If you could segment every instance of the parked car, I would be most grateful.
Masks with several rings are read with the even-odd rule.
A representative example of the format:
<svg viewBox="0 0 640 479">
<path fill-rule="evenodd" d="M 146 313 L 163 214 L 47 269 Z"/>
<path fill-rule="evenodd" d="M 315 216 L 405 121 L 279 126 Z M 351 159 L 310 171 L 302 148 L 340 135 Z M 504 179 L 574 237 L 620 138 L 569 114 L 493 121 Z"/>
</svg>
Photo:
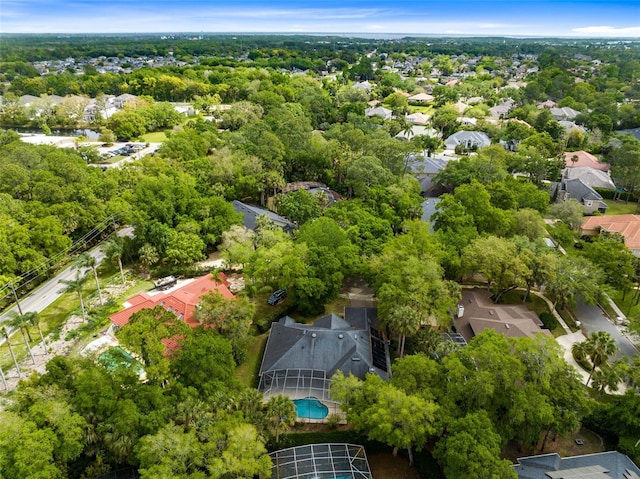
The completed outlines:
<svg viewBox="0 0 640 479">
<path fill-rule="evenodd" d="M 282 302 L 287 298 L 287 294 L 286 290 L 282 289 L 280 289 L 273 292 L 273 293 L 268 299 L 268 304 L 274 306 Z"/>
</svg>

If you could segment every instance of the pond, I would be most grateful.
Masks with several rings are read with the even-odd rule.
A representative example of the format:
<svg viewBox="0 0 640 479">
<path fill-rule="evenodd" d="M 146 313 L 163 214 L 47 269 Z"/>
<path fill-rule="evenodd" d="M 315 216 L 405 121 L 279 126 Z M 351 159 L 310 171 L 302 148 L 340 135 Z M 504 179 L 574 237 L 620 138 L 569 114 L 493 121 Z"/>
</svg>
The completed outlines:
<svg viewBox="0 0 640 479">
<path fill-rule="evenodd" d="M 51 129 L 51 136 L 83 136 L 91 140 L 97 140 L 100 136 L 100 132 L 94 130 L 88 129 Z M 38 128 L 30 128 L 14 127 L 16 128 L 9 128 L 19 133 L 43 134 L 42 130 Z"/>
</svg>

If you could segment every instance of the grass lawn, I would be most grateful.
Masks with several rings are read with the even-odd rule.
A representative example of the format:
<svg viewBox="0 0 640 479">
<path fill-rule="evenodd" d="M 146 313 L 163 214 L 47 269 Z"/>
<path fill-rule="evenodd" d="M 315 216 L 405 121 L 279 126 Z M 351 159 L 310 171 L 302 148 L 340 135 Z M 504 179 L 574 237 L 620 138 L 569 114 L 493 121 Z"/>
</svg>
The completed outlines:
<svg viewBox="0 0 640 479">
<path fill-rule="evenodd" d="M 168 139 L 167 138 L 164 131 L 160 131 L 162 132 L 156 132 L 148 133 L 140 137 L 142 142 L 156 143 L 160 143 L 164 142 Z"/>
<path fill-rule="evenodd" d="M 636 214 L 638 209 L 638 204 L 633 202 L 626 203 L 625 201 L 617 201 L 606 199 L 604 200 L 608 207 L 606 213 L 606 215 Z"/>
<path fill-rule="evenodd" d="M 80 306 L 80 302 L 76 293 L 65 293 L 44 310 L 40 315 L 40 324 L 44 337 L 60 328 L 69 315 L 71 311 L 79 310 Z M 17 331 L 9 338 L 14 352 L 19 362 L 25 359 L 28 354 L 26 346 L 20 333 Z M 14 366 L 6 341 L 0 348 L 0 365 L 5 371 Z M 30 327 L 29 330 L 33 339 L 32 346 L 40 342 L 38 331 L 36 327 Z"/>
<path fill-rule="evenodd" d="M 235 375 L 243 385 L 250 387 L 257 387 L 257 378 L 263 353 L 269 333 L 267 332 L 254 337 L 248 349 L 247 360 L 236 368 Z"/>
<path fill-rule="evenodd" d="M 434 109 L 434 107 L 432 106 L 410 105 L 408 110 L 412 113 L 416 113 L 418 112 L 429 115 L 433 115 Z"/>
<path fill-rule="evenodd" d="M 625 315 L 631 320 L 640 320 L 640 303 L 636 304 L 636 290 L 631 290 L 626 295 L 623 302 L 623 293 L 616 291 L 611 294 L 611 298 Z M 610 307 L 607 303 L 604 307 L 609 309 L 605 309 L 611 318 L 616 318 L 616 314 L 612 310 L 610 311 Z"/>
</svg>

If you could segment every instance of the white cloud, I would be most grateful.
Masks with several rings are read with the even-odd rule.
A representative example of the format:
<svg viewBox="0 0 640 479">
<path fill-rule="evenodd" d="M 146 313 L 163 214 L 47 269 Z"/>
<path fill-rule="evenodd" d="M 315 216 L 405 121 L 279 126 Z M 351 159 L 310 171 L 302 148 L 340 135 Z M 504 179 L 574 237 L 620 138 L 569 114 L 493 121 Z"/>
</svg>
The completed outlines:
<svg viewBox="0 0 640 479">
<path fill-rule="evenodd" d="M 572 32 L 577 34 L 591 36 L 605 36 L 628 37 L 636 37 L 640 36 L 640 26 L 627 27 L 597 26 L 589 26 L 585 27 L 572 28 Z"/>
</svg>

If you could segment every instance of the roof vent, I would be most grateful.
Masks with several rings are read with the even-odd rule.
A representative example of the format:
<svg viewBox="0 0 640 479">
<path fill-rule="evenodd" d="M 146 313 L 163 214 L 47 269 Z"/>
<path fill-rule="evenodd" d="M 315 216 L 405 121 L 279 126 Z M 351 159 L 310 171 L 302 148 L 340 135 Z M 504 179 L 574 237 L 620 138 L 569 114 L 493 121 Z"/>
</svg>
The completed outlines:
<svg viewBox="0 0 640 479">
<path fill-rule="evenodd" d="M 360 357 L 355 356 L 350 360 L 355 361 L 360 361 Z"/>
<path fill-rule="evenodd" d="M 510 324 L 505 324 L 506 329 L 510 329 Z"/>
<path fill-rule="evenodd" d="M 311 336 L 312 338 L 316 338 L 317 336 L 317 334 L 316 333 L 312 333 Z"/>
<path fill-rule="evenodd" d="M 342 333 L 338 335 L 339 340 L 340 339 L 343 339 L 344 337 L 344 336 Z"/>
</svg>

